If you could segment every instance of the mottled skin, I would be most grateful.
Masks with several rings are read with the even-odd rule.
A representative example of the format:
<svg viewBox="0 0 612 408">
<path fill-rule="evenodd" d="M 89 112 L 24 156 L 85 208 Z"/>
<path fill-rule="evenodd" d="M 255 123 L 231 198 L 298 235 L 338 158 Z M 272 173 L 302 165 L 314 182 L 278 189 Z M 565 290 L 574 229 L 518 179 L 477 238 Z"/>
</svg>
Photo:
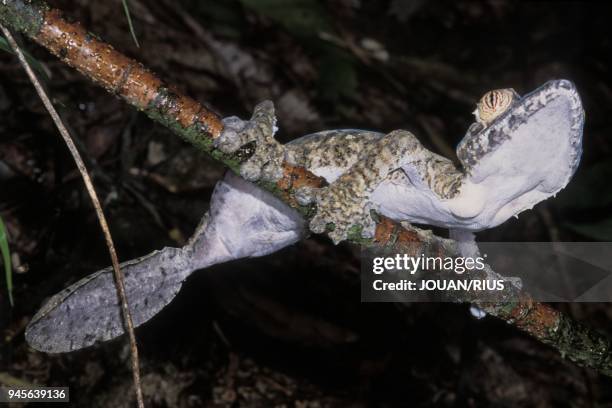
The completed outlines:
<svg viewBox="0 0 612 408">
<path fill-rule="evenodd" d="M 282 176 L 281 165 L 285 158 L 290 164 L 310 169 L 316 168 L 347 169 L 330 186 L 313 191 L 306 189 L 297 192 L 298 201 L 303 205 L 316 201 L 318 211 L 309 224 L 314 233 L 322 233 L 329 229 L 329 236 L 336 243 L 346 239 L 352 225 L 361 225 L 363 237 L 373 237 L 376 225 L 371 215 L 373 208 L 368 198 L 377 186 L 386 179 L 406 177 L 401 167 L 409 165 L 414 168 L 428 187 L 442 199 L 450 199 L 458 193 L 464 174 L 448 159 L 427 150 L 411 132 L 404 130 L 395 130 L 385 135 L 380 133 L 354 129 L 324 131 L 307 136 L 283 146 L 274 139 L 276 121 L 272 102 L 266 101 L 256 106 L 251 121 L 244 122 L 235 117 L 227 118 L 225 122 L 226 130 L 216 142 L 217 147 L 227 153 L 232 153 L 249 142 L 255 142 L 258 147 L 251 158 L 241 166 L 241 174 L 246 180 L 254 181 L 262 178 L 267 181 L 275 181 Z M 513 89 L 502 89 L 488 92 L 481 98 L 474 113 L 477 121 L 468 132 L 476 130 L 481 131 L 496 118 L 508 110 L 518 96 Z"/>
<path fill-rule="evenodd" d="M 274 107 L 272 101 L 264 101 L 256 106 L 251 121 L 243 121 L 236 117 L 231 117 L 224 119 L 224 130 L 221 136 L 215 140 L 215 146 L 220 150 L 226 153 L 233 153 L 250 142 L 255 142 L 255 152 L 246 162 L 241 165 L 240 173 L 243 178 L 249 181 L 255 181 L 261 178 L 267 180 L 276 180 L 283 176 L 281 168 L 285 153 L 283 146 L 274 139 L 274 134 L 276 130 L 276 118 L 274 114 Z"/>
<path fill-rule="evenodd" d="M 362 236 L 372 237 L 375 230 L 375 223 L 371 216 L 371 210 L 376 210 L 371 205 L 369 196 L 383 180 L 404 177 L 402 166 L 411 165 L 417 170 L 430 189 L 443 198 L 449 198 L 458 192 L 461 175 L 451 161 L 425 149 L 412 133 L 402 130 L 397 130 L 385 135 L 355 130 L 334 131 L 331 137 L 327 132 L 287 145 L 287 157 L 290 163 L 310 169 L 325 166 L 349 169 L 327 187 L 317 190 L 314 194 L 318 210 L 316 216 L 310 221 L 310 229 L 316 233 L 324 232 L 328 224 L 333 224 L 333 229 L 328 234 L 335 243 L 346 239 L 349 228 L 353 225 L 362 225 Z M 303 202 L 311 201 L 306 197 Z"/>
<path fill-rule="evenodd" d="M 551 81 L 535 91 L 537 98 L 526 98 L 524 103 L 519 103 L 521 97 L 512 89 L 500 89 L 487 92 L 480 100 L 474 113 L 476 121 L 469 129 L 458 147 L 457 152 L 462 168 L 457 169 L 451 161 L 426 149 L 412 133 L 404 130 L 397 130 L 385 135 L 374 132 L 359 130 L 342 130 L 326 131 L 307 136 L 283 146 L 274 140 L 275 122 L 274 109 L 271 102 L 267 101 L 257 106 L 251 121 L 243 122 L 236 118 L 226 119 L 226 130 L 217 141 L 217 146 L 225 152 L 232 153 L 247 142 L 255 142 L 258 147 L 252 158 L 241 167 L 241 176 L 252 181 L 261 178 L 274 182 L 283 175 L 280 167 L 284 158 L 291 164 L 302 166 L 309 170 L 327 168 L 332 172 L 341 171 L 329 186 L 315 191 L 304 190 L 297 193 L 298 201 L 303 204 L 315 201 L 318 209 L 309 226 L 314 233 L 322 233 L 328 229 L 330 238 L 336 243 L 346 239 L 351 226 L 359 224 L 365 237 L 372 237 L 375 229 L 375 223 L 370 214 L 373 209 L 369 196 L 385 179 L 405 177 L 404 171 L 408 166 L 440 200 L 452 199 L 460 193 L 461 185 L 472 168 L 480 159 L 496 149 L 533 115 L 559 96 L 560 92 L 573 91 L 573 85 L 567 81 Z M 578 103 L 571 110 L 571 120 L 578 126 L 582 127 L 583 113 L 582 108 Z M 504 121 L 498 120 L 506 114 L 511 115 Z M 574 170 L 577 163 L 570 163 Z"/>
</svg>

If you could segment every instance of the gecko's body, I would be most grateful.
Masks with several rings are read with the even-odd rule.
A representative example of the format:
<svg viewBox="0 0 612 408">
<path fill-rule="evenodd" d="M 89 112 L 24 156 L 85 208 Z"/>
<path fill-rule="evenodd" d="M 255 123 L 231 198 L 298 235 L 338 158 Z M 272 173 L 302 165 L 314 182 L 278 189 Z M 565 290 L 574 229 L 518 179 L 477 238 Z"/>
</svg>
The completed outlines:
<svg viewBox="0 0 612 408">
<path fill-rule="evenodd" d="M 361 224 L 365 236 L 373 232 L 372 210 L 395 220 L 434 225 L 462 231 L 477 231 L 495 226 L 557 192 L 565 186 L 577 168 L 580 156 L 584 115 L 578 94 L 570 82 L 561 80 L 549 82 L 523 98 L 508 90 L 488 92 L 479 103 L 477 119 L 456 150 L 462 168 L 457 168 L 450 160 L 426 150 L 409 131 L 395 131 L 388 134 L 357 130 L 326 131 L 307 136 L 282 146 L 273 140 L 274 114 L 270 103 L 260 105 L 249 123 L 229 117 L 224 134 L 216 143 L 221 150 L 231 152 L 252 141 L 257 143 L 256 154 L 240 169 L 244 178 L 254 180 L 259 178 L 276 179 L 283 159 L 326 179 L 330 186 L 319 190 L 301 192 L 303 201 L 316 200 L 318 209 L 309 226 L 298 213 L 269 193 L 229 172 L 216 186 L 210 208 L 188 244 L 182 248 L 168 248 L 123 264 L 126 289 L 135 326 L 147 321 L 175 297 L 186 277 L 194 271 L 222 262 L 272 253 L 305 237 L 310 229 L 321 233 L 331 222 L 335 228 L 329 235 L 336 241 L 344 239 L 351 224 Z M 70 351 L 119 336 L 123 330 L 110 267 L 78 282 L 51 298 L 33 318 L 26 331 L 26 338 L 32 347 L 49 352 Z"/>
<path fill-rule="evenodd" d="M 383 176 L 371 176 L 368 208 L 395 220 L 472 231 L 492 228 L 554 194 L 566 185 L 578 166 L 581 148 L 584 113 L 576 89 L 567 81 L 552 81 L 516 102 L 516 106 L 508 105 L 495 116 L 490 112 L 487 118 L 474 124 L 456 149 L 462 168 L 457 168 L 452 161 L 425 149 L 410 132 L 396 131 L 386 135 L 380 133 L 356 130 L 338 130 L 321 132 L 301 138 L 287 145 L 287 157 L 291 163 L 301 166 L 333 183 L 341 177 L 349 179 L 356 177 L 351 171 L 354 165 L 363 165 L 358 171 L 378 169 Z M 364 192 L 352 190 L 349 184 L 342 193 L 348 196 L 337 200 L 339 206 L 350 203 L 350 195 L 361 197 Z M 397 136 L 408 141 L 403 144 L 397 142 Z M 389 149 L 394 153 L 384 162 Z M 347 226 L 355 219 L 348 218 Z M 346 213 L 351 211 L 345 208 L 341 212 Z"/>
</svg>

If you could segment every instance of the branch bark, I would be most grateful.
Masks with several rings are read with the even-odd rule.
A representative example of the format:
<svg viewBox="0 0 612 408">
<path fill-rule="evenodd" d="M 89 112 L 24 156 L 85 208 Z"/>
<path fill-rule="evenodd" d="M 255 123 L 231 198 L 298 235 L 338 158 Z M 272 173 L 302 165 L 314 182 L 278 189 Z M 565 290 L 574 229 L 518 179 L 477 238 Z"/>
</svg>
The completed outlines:
<svg viewBox="0 0 612 408">
<path fill-rule="evenodd" d="M 213 140 L 220 135 L 223 125 L 220 116 L 209 108 L 182 94 L 169 86 L 139 63 L 125 56 L 89 33 L 77 23 L 70 23 L 64 19 L 59 11 L 51 9 L 41 0 L 3 0 L 0 4 L 0 19 L 13 28 L 20 31 L 90 79 L 168 128 L 176 134 L 223 163 L 237 174 L 242 158 L 238 155 L 227 155 L 213 148 Z M 520 293 L 520 300 L 478 305 L 490 314 L 528 333 L 538 340 L 555 348 L 564 356 L 580 365 L 593 368 L 612 377 L 612 366 L 611 343 L 605 336 L 588 328 L 547 305 L 536 302 L 527 293 Z M 393 248 L 395 252 L 414 250 L 419 253 L 433 253 L 446 256 L 459 256 L 459 251 L 453 241 L 443 239 L 413 228 L 405 228 L 392 220 L 380 218 L 374 240 L 362 240 L 357 233 L 349 240 L 357 244 L 378 247 Z M 290 206 L 297 209 L 308 219 L 314 214 L 314 208 L 300 206 L 291 193 L 300 186 L 321 187 L 325 181 L 304 169 L 284 163 L 284 177 L 276 183 L 257 183 L 261 187 L 273 193 Z"/>
</svg>

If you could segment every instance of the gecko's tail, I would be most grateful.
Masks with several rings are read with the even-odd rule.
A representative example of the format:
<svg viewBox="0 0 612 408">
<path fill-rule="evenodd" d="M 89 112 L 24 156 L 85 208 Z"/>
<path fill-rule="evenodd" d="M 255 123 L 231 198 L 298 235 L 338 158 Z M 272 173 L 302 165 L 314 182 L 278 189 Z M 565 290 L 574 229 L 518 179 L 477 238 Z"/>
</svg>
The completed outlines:
<svg viewBox="0 0 612 408">
<path fill-rule="evenodd" d="M 51 353 L 68 352 L 92 345 L 97 342 L 109 340 L 124 333 L 123 324 L 118 297 L 116 293 L 112 268 L 106 268 L 84 278 L 52 297 L 34 316 L 27 327 L 25 333 L 26 339 L 30 346 L 38 350 Z M 156 314 L 174 298 L 180 289 L 184 279 L 191 271 L 187 256 L 181 253 L 188 249 L 165 248 L 141 258 L 125 262 L 121 266 L 125 279 L 125 287 L 134 326 L 142 324 Z"/>
<path fill-rule="evenodd" d="M 146 256 L 121 264 L 125 279 L 126 292 L 134 325 L 138 326 L 153 317 L 177 295 L 186 277 L 195 270 L 236 259 L 266 255 L 295 242 L 305 235 L 304 221 L 296 211 L 284 205 L 279 199 L 234 175 L 229 173 L 216 186 L 209 211 L 205 216 L 186 246 L 180 249 L 166 248 Z M 72 351 L 114 338 L 124 333 L 123 322 L 111 267 L 97 272 L 79 281 L 51 298 L 33 318 L 26 329 L 26 340 L 34 349 L 52 353 Z"/>
</svg>

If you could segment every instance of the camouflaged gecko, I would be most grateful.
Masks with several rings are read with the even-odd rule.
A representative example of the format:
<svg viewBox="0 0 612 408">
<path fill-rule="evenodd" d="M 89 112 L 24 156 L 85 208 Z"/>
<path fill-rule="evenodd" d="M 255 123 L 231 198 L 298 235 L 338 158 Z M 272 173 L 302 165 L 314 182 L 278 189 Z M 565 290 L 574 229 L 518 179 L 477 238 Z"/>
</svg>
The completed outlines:
<svg viewBox="0 0 612 408">
<path fill-rule="evenodd" d="M 410 132 L 397 130 L 387 134 L 358 130 L 332 130 L 305 136 L 284 146 L 274 141 L 275 121 L 273 106 L 269 101 L 258 105 L 250 122 L 233 117 L 225 119 L 225 130 L 215 143 L 220 150 L 230 153 L 251 142 L 255 143 L 255 153 L 241 168 L 241 178 L 229 172 L 216 186 L 209 210 L 187 244 L 181 248 L 167 248 L 122 264 L 131 312 L 136 327 L 149 320 L 175 297 L 185 279 L 194 271 L 234 259 L 267 255 L 308 236 L 308 228 L 320 233 L 333 224 L 330 236 L 336 243 L 344 239 L 353 224 L 361 225 L 364 236 L 372 236 L 374 229 L 371 210 L 395 220 L 450 228 L 453 237 L 468 241 L 472 232 L 494 227 L 556 193 L 567 184 L 577 168 L 581 156 L 584 113 L 579 96 L 573 84 L 565 79 L 549 82 L 522 98 L 511 89 L 489 91 L 479 101 L 475 112 L 476 120 L 456 149 L 461 168 L 456 168 L 452 161 L 429 151 Z M 26 339 L 32 347 L 45 352 L 67 352 L 114 338 L 123 333 L 120 310 L 114 289 L 112 270 L 108 268 L 92 274 L 52 297 L 33 318 L 26 330 Z M 317 213 L 308 226 L 299 214 L 268 192 L 245 180 L 278 180 L 283 160 L 303 167 L 327 180 L 329 187 L 298 191 L 301 203 L 317 202 Z"/>
</svg>

